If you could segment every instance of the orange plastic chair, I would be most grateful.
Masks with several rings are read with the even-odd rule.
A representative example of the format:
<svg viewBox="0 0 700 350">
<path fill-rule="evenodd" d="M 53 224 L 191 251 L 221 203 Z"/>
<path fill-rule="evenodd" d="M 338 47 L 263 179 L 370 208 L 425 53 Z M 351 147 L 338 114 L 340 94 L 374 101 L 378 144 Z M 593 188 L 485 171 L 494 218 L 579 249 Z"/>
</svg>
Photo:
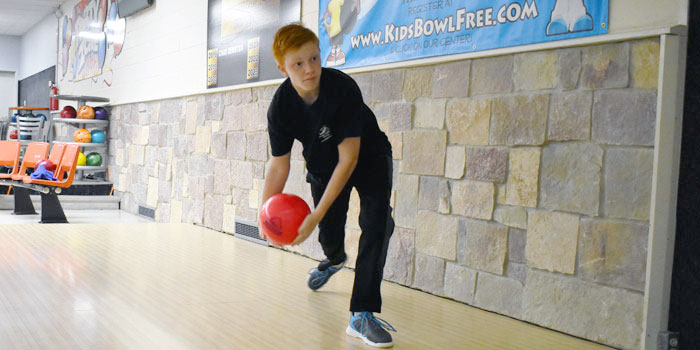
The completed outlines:
<svg viewBox="0 0 700 350">
<path fill-rule="evenodd" d="M 54 177 L 58 172 L 59 168 L 58 165 L 61 161 L 66 145 L 67 144 L 61 143 L 56 143 L 51 149 L 48 158 L 52 162 L 57 165 L 54 173 Z M 18 181 L 22 181 L 26 178 L 30 178 L 30 175 L 26 175 L 20 172 L 19 176 L 21 176 L 19 180 L 14 176 L 13 179 Z"/>
<path fill-rule="evenodd" d="M 50 151 L 48 159 L 52 162 L 57 165 L 60 164 L 63 155 L 66 147 L 66 144 L 62 143 L 54 143 L 54 144 Z M 58 171 L 58 166 L 57 169 Z"/>
<path fill-rule="evenodd" d="M 25 175 L 27 168 L 35 168 L 37 163 L 41 160 L 47 158 L 49 150 L 49 144 L 45 142 L 32 142 L 27 146 L 22 162 L 21 166 L 17 174 L 11 176 L 11 179 L 14 180 L 21 181 Z"/>
<path fill-rule="evenodd" d="M 23 179 L 23 183 L 57 187 L 66 188 L 71 186 L 73 182 L 76 170 L 78 156 L 80 152 L 80 145 L 70 144 L 65 146 L 65 150 L 54 176 L 58 179 L 55 181 L 40 179 L 32 179 L 29 177 Z"/>
<path fill-rule="evenodd" d="M 20 164 L 19 159 L 21 144 L 17 141 L 12 141 L 7 140 L 3 141 L 0 141 L 0 166 L 11 167 L 11 173 L 0 173 L 0 179 L 7 179 L 11 178 L 11 176 L 19 173 Z"/>
</svg>

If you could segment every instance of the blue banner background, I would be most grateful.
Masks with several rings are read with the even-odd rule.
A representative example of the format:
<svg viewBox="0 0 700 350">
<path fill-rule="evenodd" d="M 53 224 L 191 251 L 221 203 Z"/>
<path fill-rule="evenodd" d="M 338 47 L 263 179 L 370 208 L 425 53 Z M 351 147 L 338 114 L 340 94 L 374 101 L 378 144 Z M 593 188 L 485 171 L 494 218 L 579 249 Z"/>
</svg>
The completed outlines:
<svg viewBox="0 0 700 350">
<path fill-rule="evenodd" d="M 608 26 L 608 0 L 584 0 L 585 12 L 581 12 L 583 0 L 382 0 L 319 0 L 319 35 L 322 61 L 323 65 L 341 69 L 387 63 L 434 56 L 471 52 L 551 41 L 606 34 Z M 342 53 L 331 49 L 331 39 L 327 31 L 334 32 L 333 28 L 327 28 L 323 21 L 330 25 L 335 15 L 340 21 L 341 32 L 332 37 Z M 437 34 L 436 27 L 445 29 Z M 360 11 L 356 10 L 356 1 L 360 6 Z M 339 59 L 344 55 L 345 62 Z"/>
</svg>

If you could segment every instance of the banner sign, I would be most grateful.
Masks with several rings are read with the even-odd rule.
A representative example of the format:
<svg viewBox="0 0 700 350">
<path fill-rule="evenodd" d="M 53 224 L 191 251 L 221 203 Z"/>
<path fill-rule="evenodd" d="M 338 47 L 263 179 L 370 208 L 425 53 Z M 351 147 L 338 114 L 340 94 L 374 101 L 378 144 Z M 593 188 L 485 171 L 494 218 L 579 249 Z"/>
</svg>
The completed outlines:
<svg viewBox="0 0 700 350">
<path fill-rule="evenodd" d="M 208 0 L 207 78 L 207 88 L 213 88 L 282 78 L 272 53 L 272 42 L 275 33 L 282 25 L 300 20 L 300 0 Z"/>
<path fill-rule="evenodd" d="M 370 0 L 319 0 L 319 34 L 322 62 L 325 67 L 348 68 L 394 62 L 426 57 L 463 53 L 604 34 L 608 32 L 608 0 L 392 0 L 388 1 Z"/>
</svg>

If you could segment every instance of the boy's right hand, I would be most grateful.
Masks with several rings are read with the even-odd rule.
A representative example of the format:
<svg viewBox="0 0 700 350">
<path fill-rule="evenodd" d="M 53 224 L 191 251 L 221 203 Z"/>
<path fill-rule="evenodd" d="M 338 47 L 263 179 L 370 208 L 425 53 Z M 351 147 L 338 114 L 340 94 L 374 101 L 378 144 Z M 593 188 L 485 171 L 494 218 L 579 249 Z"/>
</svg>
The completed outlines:
<svg viewBox="0 0 700 350">
<path fill-rule="evenodd" d="M 267 243 L 277 248 L 281 248 L 282 246 L 277 245 L 271 241 L 267 239 L 262 229 L 261 230 L 263 224 L 262 223 L 260 217 L 258 217 L 259 236 L 260 238 L 265 240 L 269 242 Z"/>
<path fill-rule="evenodd" d="M 266 240 L 267 239 L 262 229 L 263 225 L 262 221 L 261 220 L 260 216 L 258 216 L 258 225 L 259 237 Z"/>
<path fill-rule="evenodd" d="M 262 202 L 263 204 L 271 197 L 275 194 L 281 193 L 284 188 L 290 169 L 290 163 L 291 151 L 281 156 L 272 157 L 269 163 L 269 167 L 266 175 L 262 193 Z M 266 239 L 265 235 L 262 230 L 263 226 L 260 216 L 260 212 L 259 210 L 258 217 L 259 236 L 264 239 Z"/>
</svg>

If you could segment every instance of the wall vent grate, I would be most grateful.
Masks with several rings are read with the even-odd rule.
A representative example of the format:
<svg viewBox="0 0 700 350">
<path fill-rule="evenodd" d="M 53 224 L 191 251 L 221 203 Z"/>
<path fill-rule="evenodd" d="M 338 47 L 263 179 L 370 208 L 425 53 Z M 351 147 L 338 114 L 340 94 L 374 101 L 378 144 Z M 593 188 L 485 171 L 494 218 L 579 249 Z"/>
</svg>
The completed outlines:
<svg viewBox="0 0 700 350">
<path fill-rule="evenodd" d="M 142 206 L 139 206 L 138 209 L 138 214 L 145 217 L 156 220 L 155 219 L 155 211 L 154 209 Z"/>
<path fill-rule="evenodd" d="M 264 245 L 269 245 L 267 241 L 259 237 L 259 229 L 255 223 L 239 220 L 235 220 L 235 237 L 247 240 L 256 243 Z"/>
</svg>

